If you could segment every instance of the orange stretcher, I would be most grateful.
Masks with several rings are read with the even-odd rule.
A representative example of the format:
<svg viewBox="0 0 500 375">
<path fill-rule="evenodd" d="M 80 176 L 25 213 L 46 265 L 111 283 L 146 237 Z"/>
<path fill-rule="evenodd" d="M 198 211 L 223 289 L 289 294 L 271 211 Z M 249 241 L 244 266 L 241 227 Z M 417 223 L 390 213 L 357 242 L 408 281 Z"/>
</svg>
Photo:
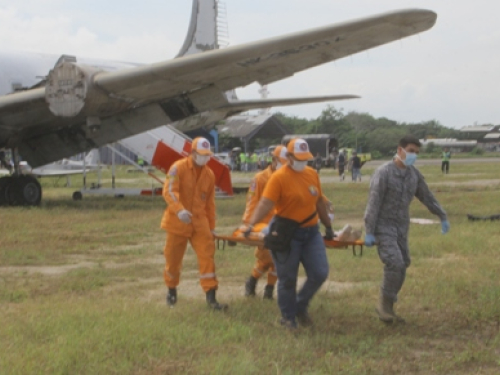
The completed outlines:
<svg viewBox="0 0 500 375">
<path fill-rule="evenodd" d="M 233 236 L 215 235 L 215 239 L 217 242 L 217 248 L 220 249 L 225 250 L 226 242 L 230 246 L 234 246 L 238 243 L 249 246 L 263 246 L 264 243 L 263 238 L 251 235 L 248 237 L 237 236 Z M 326 248 L 347 249 L 352 246 L 352 251 L 354 256 L 362 256 L 363 254 L 364 241 L 360 240 L 352 241 L 340 241 L 335 239 L 331 240 L 324 240 Z M 359 247 L 359 253 L 357 250 Z"/>
</svg>

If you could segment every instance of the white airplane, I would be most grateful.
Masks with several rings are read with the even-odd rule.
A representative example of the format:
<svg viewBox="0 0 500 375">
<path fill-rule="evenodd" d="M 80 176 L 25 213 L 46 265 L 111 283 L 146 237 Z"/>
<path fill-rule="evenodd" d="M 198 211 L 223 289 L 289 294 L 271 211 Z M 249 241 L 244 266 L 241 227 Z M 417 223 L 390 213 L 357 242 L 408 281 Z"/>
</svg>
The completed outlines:
<svg viewBox="0 0 500 375">
<path fill-rule="evenodd" d="M 78 174 L 82 174 L 86 171 L 96 170 L 100 168 L 98 163 L 99 157 L 99 152 L 97 149 L 93 149 L 85 156 L 84 160 L 73 160 L 65 158 L 56 162 L 39 167 L 33 168 L 26 162 L 20 162 L 20 169 L 23 174 L 30 174 L 37 177 L 56 177 L 73 175 Z"/>
<path fill-rule="evenodd" d="M 12 176 L 0 178 L 0 204 L 36 205 L 40 202 L 42 191 L 37 179 L 19 174 L 19 153 L 33 167 L 44 165 L 175 121 L 178 130 L 185 131 L 208 125 L 232 115 L 252 109 L 354 98 L 358 97 L 353 95 L 247 100 L 230 100 L 224 92 L 256 82 L 263 85 L 289 77 L 298 72 L 428 30 L 435 24 L 437 15 L 430 10 L 410 9 L 392 12 L 272 38 L 251 43 L 184 56 L 153 64 L 143 65 L 93 60 L 63 55 L 59 57 L 19 52 L 0 52 L 0 148 L 11 148 L 16 173 Z M 202 0 L 193 0 L 193 11 L 198 10 Z"/>
</svg>

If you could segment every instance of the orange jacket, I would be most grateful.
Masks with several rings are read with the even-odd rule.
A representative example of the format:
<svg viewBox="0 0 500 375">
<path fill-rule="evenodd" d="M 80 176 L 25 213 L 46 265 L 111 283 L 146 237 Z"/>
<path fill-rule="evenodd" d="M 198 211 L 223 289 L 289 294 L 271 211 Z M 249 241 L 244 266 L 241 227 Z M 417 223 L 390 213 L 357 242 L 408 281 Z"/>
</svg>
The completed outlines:
<svg viewBox="0 0 500 375">
<path fill-rule="evenodd" d="M 248 191 L 247 196 L 246 208 L 242 220 L 244 224 L 248 224 L 254 212 L 261 197 L 265 187 L 267 183 L 273 172 L 270 165 L 269 167 L 262 171 L 257 173 L 254 177 L 251 183 Z M 265 218 L 260 222 L 268 224 L 274 214 L 274 210 L 271 210 Z"/>
<path fill-rule="evenodd" d="M 215 229 L 215 178 L 211 169 L 207 165 L 203 166 L 198 179 L 193 160 L 191 156 L 173 163 L 169 171 L 163 189 L 163 196 L 168 205 L 164 213 L 160 226 L 168 232 L 182 236 L 190 237 L 194 231 L 200 232 Z M 183 209 L 188 210 L 192 215 L 190 224 L 185 224 L 178 219 L 177 213 Z"/>
</svg>

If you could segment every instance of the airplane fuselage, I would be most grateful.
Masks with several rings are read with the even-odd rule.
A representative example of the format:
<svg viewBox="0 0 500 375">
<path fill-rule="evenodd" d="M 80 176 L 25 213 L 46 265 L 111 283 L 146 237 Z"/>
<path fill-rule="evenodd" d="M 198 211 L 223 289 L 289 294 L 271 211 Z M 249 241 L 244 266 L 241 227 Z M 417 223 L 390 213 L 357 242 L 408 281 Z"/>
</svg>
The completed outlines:
<svg viewBox="0 0 500 375">
<path fill-rule="evenodd" d="M 19 91 L 27 90 L 41 84 L 46 78 L 50 70 L 54 68 L 58 61 L 66 56 L 68 58 L 73 58 L 80 64 L 90 66 L 99 70 L 112 71 L 140 66 L 140 64 L 110 61 L 64 55 L 60 56 L 48 54 L 18 51 L 0 51 L 0 95 L 4 95 Z"/>
</svg>

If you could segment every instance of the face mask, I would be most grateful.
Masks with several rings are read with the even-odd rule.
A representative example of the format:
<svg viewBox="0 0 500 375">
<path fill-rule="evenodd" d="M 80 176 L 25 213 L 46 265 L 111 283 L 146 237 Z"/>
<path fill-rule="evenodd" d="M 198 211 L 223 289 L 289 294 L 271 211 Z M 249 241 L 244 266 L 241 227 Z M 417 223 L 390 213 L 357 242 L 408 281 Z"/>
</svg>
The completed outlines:
<svg viewBox="0 0 500 375">
<path fill-rule="evenodd" d="M 209 161 L 210 157 L 209 155 L 201 155 L 195 154 L 194 157 L 194 162 L 199 166 L 204 166 Z"/>
<path fill-rule="evenodd" d="M 276 170 L 277 170 L 282 167 L 282 164 L 279 162 L 277 162 L 275 169 Z"/>
<path fill-rule="evenodd" d="M 406 150 L 402 148 L 402 149 L 406 156 L 405 160 L 401 159 L 398 155 L 398 157 L 405 166 L 412 166 L 415 162 L 417 159 L 417 154 L 412 152 L 406 152 Z"/>
<path fill-rule="evenodd" d="M 292 169 L 298 172 L 300 172 L 304 170 L 307 165 L 307 161 L 300 161 L 294 160 L 293 162 Z"/>
<path fill-rule="evenodd" d="M 329 217 L 331 222 L 335 221 L 334 220 L 334 214 L 328 214 Z"/>
</svg>

